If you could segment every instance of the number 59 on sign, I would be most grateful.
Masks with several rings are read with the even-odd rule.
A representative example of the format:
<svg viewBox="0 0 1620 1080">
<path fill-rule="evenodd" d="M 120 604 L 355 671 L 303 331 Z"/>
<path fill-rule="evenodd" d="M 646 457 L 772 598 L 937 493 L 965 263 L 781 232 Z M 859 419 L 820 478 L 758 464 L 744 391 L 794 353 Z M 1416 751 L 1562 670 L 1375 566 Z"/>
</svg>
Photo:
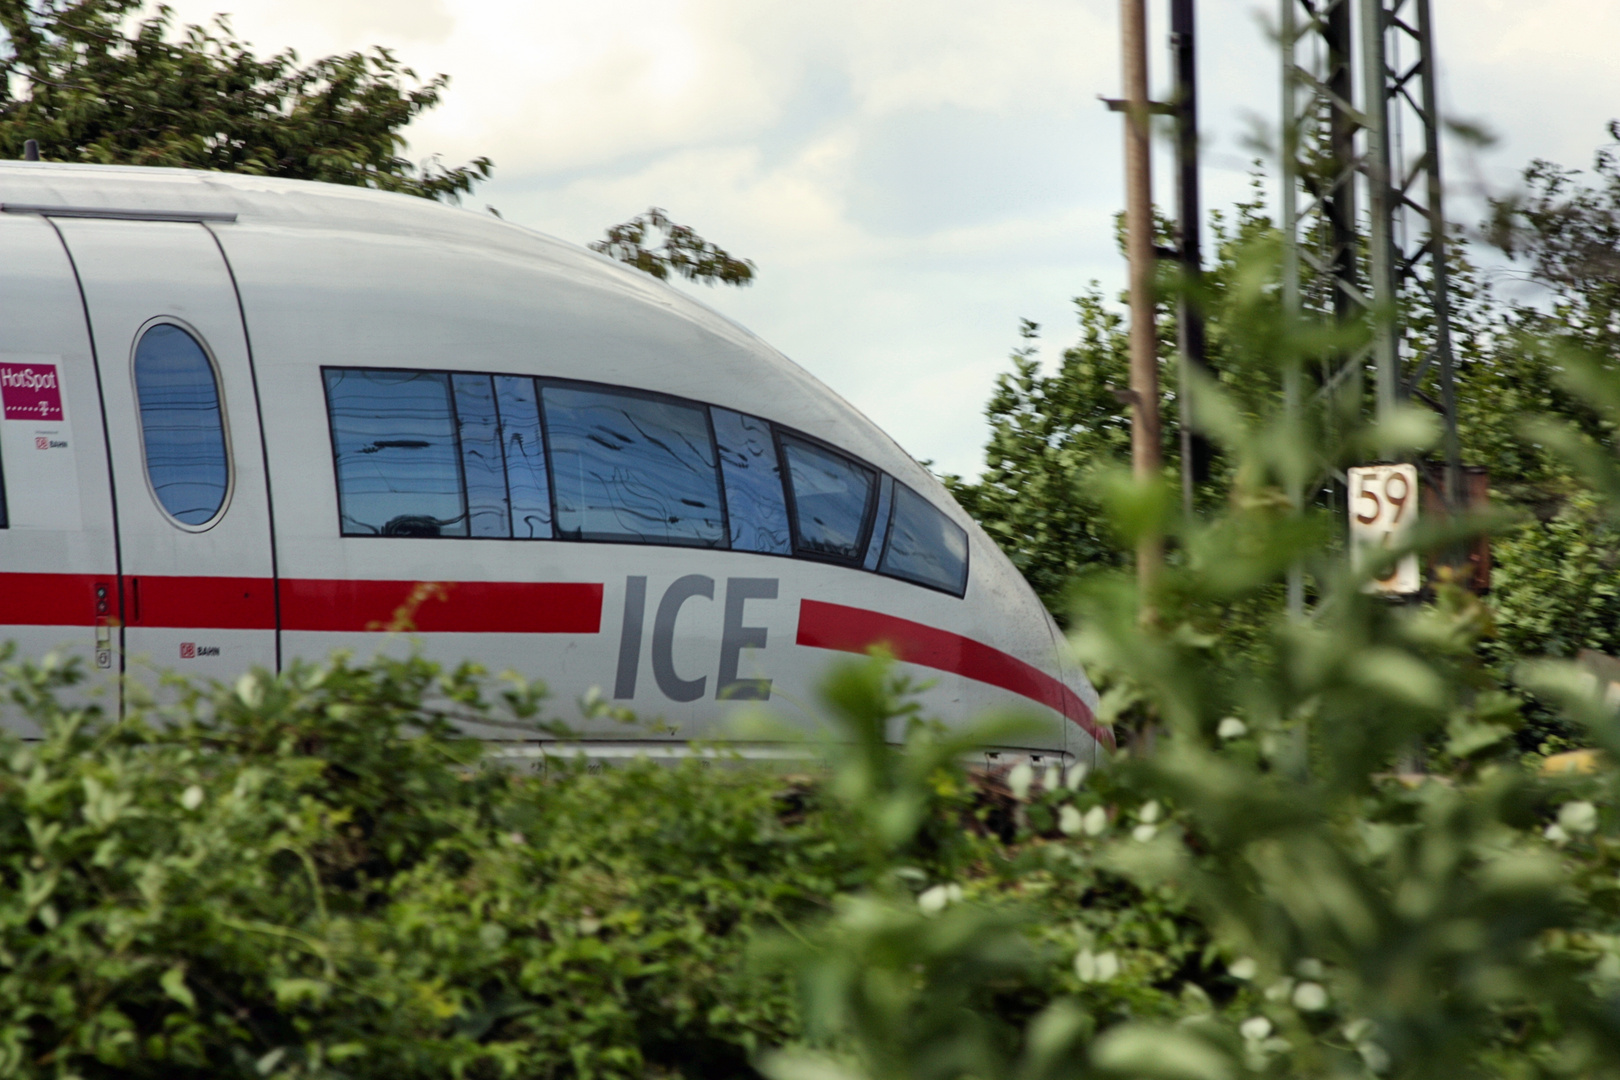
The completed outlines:
<svg viewBox="0 0 1620 1080">
<path fill-rule="evenodd" d="M 1416 466 L 1409 464 L 1354 467 L 1349 470 L 1349 505 L 1352 566 L 1359 570 L 1379 551 L 1403 547 L 1409 540 L 1417 521 L 1419 506 L 1419 487 Z M 1368 583 L 1367 590 L 1392 595 L 1416 594 L 1423 584 L 1416 554 L 1408 554 L 1399 559 L 1388 576 Z"/>
</svg>

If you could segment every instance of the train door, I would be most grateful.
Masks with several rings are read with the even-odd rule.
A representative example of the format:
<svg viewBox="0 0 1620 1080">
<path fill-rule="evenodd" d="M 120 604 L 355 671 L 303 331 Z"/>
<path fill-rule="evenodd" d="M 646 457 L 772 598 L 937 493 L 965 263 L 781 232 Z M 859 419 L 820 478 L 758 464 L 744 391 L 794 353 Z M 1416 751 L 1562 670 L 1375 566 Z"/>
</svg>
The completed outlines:
<svg viewBox="0 0 1620 1080">
<path fill-rule="evenodd" d="M 70 264 L 49 221 L 35 214 L 0 213 L 0 643 L 13 642 L 21 658 L 37 659 L 55 650 L 77 657 L 92 674 L 116 670 L 116 553 L 96 376 L 80 297 Z"/>
<path fill-rule="evenodd" d="M 257 399 L 248 343 L 230 270 L 209 228 L 201 222 L 59 218 L 56 223 L 76 265 L 99 362 L 121 553 L 122 646 L 126 671 L 157 670 L 225 679 L 256 665 L 276 667 L 277 626 L 270 509 Z"/>
</svg>

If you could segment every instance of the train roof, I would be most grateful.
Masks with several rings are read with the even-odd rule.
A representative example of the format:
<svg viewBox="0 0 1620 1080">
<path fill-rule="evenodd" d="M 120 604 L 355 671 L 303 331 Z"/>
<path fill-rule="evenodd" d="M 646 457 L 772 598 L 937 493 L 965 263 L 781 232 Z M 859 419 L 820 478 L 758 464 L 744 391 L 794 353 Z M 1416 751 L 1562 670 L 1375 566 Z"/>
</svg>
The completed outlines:
<svg viewBox="0 0 1620 1080">
<path fill-rule="evenodd" d="M 36 162 L 0 161 L 0 212 L 29 212 L 43 208 L 92 211 L 96 216 L 149 215 L 157 219 L 228 221 L 411 238 L 480 247 L 493 254 L 510 253 L 549 262 L 559 269 L 654 304 L 675 309 L 710 332 L 740 339 L 772 353 L 782 363 L 798 367 L 750 331 L 668 284 L 583 247 L 497 217 L 420 197 L 354 186 L 191 169 Z"/>
<path fill-rule="evenodd" d="M 701 339 L 722 347 L 714 355 L 733 380 L 746 364 L 767 366 L 776 377 L 752 410 L 747 402 L 730 403 L 838 443 L 928 492 L 961 523 L 969 521 L 928 472 L 879 427 L 829 387 L 753 333 L 679 289 L 590 250 L 496 217 L 414 196 L 344 185 L 189 169 L 0 160 L 0 212 L 223 222 L 309 234 L 312 243 L 320 236 L 356 236 L 450 246 L 517 263 L 552 280 L 566 282 L 569 290 L 609 317 L 656 308 L 656 323 L 690 343 Z M 662 373 L 649 371 L 649 388 L 681 393 Z"/>
</svg>

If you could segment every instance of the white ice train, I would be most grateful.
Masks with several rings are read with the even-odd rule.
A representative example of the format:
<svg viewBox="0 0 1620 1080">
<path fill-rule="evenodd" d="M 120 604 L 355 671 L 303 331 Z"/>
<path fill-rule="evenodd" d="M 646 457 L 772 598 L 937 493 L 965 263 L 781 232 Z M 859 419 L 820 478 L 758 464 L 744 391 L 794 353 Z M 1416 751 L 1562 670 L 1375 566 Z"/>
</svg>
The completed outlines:
<svg viewBox="0 0 1620 1080">
<path fill-rule="evenodd" d="M 723 735 L 728 713 L 764 699 L 787 719 L 814 713 L 814 687 L 832 657 L 884 642 L 929 688 L 924 704 L 947 718 L 1010 705 L 1034 707 L 1048 722 L 1015 750 L 1089 761 L 1109 735 L 1094 722 L 1095 691 L 1058 649 L 1058 631 L 1018 572 L 927 471 L 849 404 L 760 340 L 674 289 L 592 253 L 481 214 L 371 190 L 203 172 L 0 162 L 0 635 L 31 655 L 66 646 L 109 674 L 138 663 L 216 678 L 347 647 L 367 654 L 387 641 L 385 626 L 419 583 L 439 583 L 414 619 L 429 655 L 544 677 L 561 708 L 591 690 L 662 724 L 654 731 L 565 715 L 605 755 Z"/>
</svg>

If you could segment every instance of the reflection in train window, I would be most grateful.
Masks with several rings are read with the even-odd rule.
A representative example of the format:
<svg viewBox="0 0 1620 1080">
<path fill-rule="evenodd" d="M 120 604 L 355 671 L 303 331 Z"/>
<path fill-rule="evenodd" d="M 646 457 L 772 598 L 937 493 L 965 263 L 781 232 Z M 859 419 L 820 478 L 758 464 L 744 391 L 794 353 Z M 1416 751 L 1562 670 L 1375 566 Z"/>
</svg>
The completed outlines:
<svg viewBox="0 0 1620 1080">
<path fill-rule="evenodd" d="M 797 553 L 853 561 L 861 557 L 868 508 L 875 485 L 876 474 L 873 470 L 840 455 L 783 433 L 781 443 L 787 461 L 796 525 L 795 546 Z"/>
<path fill-rule="evenodd" d="M 535 380 L 528 377 L 496 376 L 494 380 L 498 399 L 501 443 L 504 453 L 512 535 L 521 539 L 552 538 L 552 511 Z"/>
<path fill-rule="evenodd" d="M 770 425 L 764 420 L 716 407 L 711 410 L 725 491 L 731 548 L 737 550 L 787 555 L 791 553 L 790 531 L 780 467 Z"/>
<path fill-rule="evenodd" d="M 879 482 L 879 491 L 871 536 L 862 563 L 863 570 L 876 570 L 886 542 L 891 516 L 891 507 L 893 494 L 896 483 L 891 476 L 881 475 Z"/>
<path fill-rule="evenodd" d="M 879 573 L 948 591 L 960 597 L 966 591 L 967 541 L 966 532 L 925 499 L 903 484 L 895 483 L 892 515 L 887 543 L 879 567 Z"/>
<path fill-rule="evenodd" d="M 337 473 L 341 530 L 344 535 L 376 535 L 420 537 L 467 536 L 469 532 L 448 375 L 444 373 L 354 369 L 326 369 L 325 376 Z"/>
<path fill-rule="evenodd" d="M 151 490 L 164 511 L 177 522 L 190 526 L 204 526 L 220 516 L 228 493 L 230 479 L 227 446 L 217 378 L 213 364 L 198 341 L 178 325 L 159 323 L 146 330 L 136 346 L 133 365 L 146 471 Z"/>
<path fill-rule="evenodd" d="M 705 408 L 664 398 L 548 384 L 542 389 L 545 429 L 555 494 L 557 535 L 571 539 L 725 546 L 719 474 Z"/>
<path fill-rule="evenodd" d="M 452 376 L 463 473 L 466 489 L 470 536 L 502 539 L 511 536 L 505 469 L 492 377 L 487 375 L 456 374 Z"/>
</svg>

